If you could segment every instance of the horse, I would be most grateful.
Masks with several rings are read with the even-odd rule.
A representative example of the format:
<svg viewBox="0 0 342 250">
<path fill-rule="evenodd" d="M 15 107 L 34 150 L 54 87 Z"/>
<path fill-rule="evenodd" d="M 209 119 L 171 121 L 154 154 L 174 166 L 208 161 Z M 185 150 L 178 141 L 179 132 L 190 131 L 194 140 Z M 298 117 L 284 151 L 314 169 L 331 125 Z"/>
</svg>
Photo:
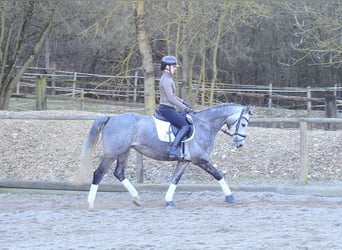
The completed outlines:
<svg viewBox="0 0 342 250">
<path fill-rule="evenodd" d="M 245 106 L 234 103 L 224 103 L 187 114 L 192 120 L 194 134 L 190 140 L 186 142 L 189 155 L 187 159 L 180 159 L 170 158 L 168 153 L 170 142 L 161 141 L 158 137 L 154 117 L 131 112 L 115 115 L 107 116 L 103 115 L 95 119 L 86 139 L 84 143 L 81 155 L 82 166 L 85 167 L 91 163 L 91 155 L 101 133 L 102 137 L 103 157 L 97 169 L 93 173 L 93 178 L 87 198 L 89 209 L 93 209 L 96 196 L 99 185 L 104 176 L 109 170 L 116 160 L 116 166 L 114 171 L 114 175 L 122 184 L 133 198 L 133 202 L 137 205 L 141 205 L 139 196 L 137 190 L 125 176 L 125 169 L 131 148 L 145 156 L 160 161 L 177 161 L 176 168 L 165 196 L 166 206 L 171 207 L 175 206 L 173 199 L 176 188 L 188 164 L 192 163 L 205 171 L 216 179 L 221 187 L 225 197 L 225 202 L 230 203 L 234 203 L 235 199 L 221 172 L 209 161 L 209 157 L 213 149 L 216 135 L 221 130 L 232 137 L 232 142 L 234 147 L 239 148 L 243 146 L 245 142 L 249 117 L 252 114 L 253 106 Z M 226 130 L 221 129 L 224 125 L 228 126 Z"/>
</svg>

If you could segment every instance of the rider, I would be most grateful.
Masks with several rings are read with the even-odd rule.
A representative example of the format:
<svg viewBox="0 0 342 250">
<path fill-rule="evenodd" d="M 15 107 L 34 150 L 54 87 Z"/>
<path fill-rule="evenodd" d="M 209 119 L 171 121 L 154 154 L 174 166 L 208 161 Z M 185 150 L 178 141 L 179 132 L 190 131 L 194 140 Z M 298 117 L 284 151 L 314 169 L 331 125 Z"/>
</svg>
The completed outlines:
<svg viewBox="0 0 342 250">
<path fill-rule="evenodd" d="M 176 95 L 176 88 L 175 83 L 172 77 L 176 70 L 179 66 L 175 57 L 169 55 L 163 57 L 161 61 L 161 69 L 163 73 L 160 80 L 160 105 L 159 110 L 162 115 L 172 124 L 179 128 L 179 130 L 174 140 L 171 145 L 169 152 L 169 158 L 181 158 L 182 155 L 178 147 L 183 138 L 187 135 L 190 130 L 190 127 L 185 117 L 176 110 L 177 109 L 183 110 L 187 113 L 192 112 L 190 105 Z"/>
</svg>

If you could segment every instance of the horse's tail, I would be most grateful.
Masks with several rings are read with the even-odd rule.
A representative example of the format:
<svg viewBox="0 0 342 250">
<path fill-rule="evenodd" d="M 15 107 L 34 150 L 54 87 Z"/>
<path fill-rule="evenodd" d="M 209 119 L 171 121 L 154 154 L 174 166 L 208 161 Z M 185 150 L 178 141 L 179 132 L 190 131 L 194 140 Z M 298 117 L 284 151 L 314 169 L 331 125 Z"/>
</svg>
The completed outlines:
<svg viewBox="0 0 342 250">
<path fill-rule="evenodd" d="M 90 172 L 86 171 L 91 169 L 91 157 L 94 150 L 96 144 L 99 138 L 100 133 L 105 125 L 108 121 L 111 118 L 107 116 L 99 116 L 94 122 L 89 132 L 85 142 L 82 149 L 81 156 L 81 167 L 80 172 L 81 176 L 83 177 L 89 173 Z M 85 173 L 82 175 L 81 173 Z"/>
</svg>

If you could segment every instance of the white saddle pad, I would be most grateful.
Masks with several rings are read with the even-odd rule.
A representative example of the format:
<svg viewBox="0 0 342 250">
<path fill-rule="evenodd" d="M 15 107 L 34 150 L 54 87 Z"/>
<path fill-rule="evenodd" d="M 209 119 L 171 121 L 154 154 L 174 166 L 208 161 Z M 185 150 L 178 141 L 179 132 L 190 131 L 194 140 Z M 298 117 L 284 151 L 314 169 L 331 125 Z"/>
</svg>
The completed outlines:
<svg viewBox="0 0 342 250">
<path fill-rule="evenodd" d="M 175 138 L 174 134 L 172 133 L 171 126 L 170 122 L 164 121 L 157 119 L 153 116 L 154 121 L 156 126 L 158 136 L 161 141 L 166 142 L 172 142 Z"/>
</svg>

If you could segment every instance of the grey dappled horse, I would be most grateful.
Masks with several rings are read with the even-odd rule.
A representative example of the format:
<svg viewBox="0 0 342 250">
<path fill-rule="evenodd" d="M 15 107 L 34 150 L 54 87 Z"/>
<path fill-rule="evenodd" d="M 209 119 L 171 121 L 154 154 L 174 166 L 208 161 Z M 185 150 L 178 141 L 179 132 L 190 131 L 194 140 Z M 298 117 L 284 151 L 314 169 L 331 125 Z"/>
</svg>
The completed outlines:
<svg viewBox="0 0 342 250">
<path fill-rule="evenodd" d="M 117 161 L 114 172 L 114 176 L 123 184 L 133 198 L 133 202 L 138 206 L 140 200 L 137 191 L 131 183 L 125 176 L 124 172 L 129 156 L 129 152 L 131 148 L 150 158 L 161 161 L 177 161 L 177 159 L 170 159 L 168 155 L 169 143 L 160 141 L 158 137 L 153 117 L 134 113 L 124 113 L 124 114 L 109 116 L 101 116 L 94 121 L 83 147 L 82 154 L 82 164 L 88 164 L 91 162 L 90 158 L 100 133 L 102 130 L 102 141 L 104 153 L 103 159 L 97 169 L 94 171 L 93 178 L 88 197 L 89 209 L 93 208 L 98 187 L 101 181 L 112 165 L 115 160 Z M 247 107 L 232 103 L 228 103 L 211 107 L 189 114 L 192 118 L 195 131 L 192 141 L 187 142 L 190 155 L 190 160 L 180 161 L 179 160 L 172 178 L 171 183 L 165 195 L 166 205 L 170 207 L 174 206 L 173 197 L 175 191 L 178 183 L 188 164 L 191 162 L 207 172 L 215 178 L 219 183 L 225 195 L 225 202 L 232 203 L 235 201 L 230 189 L 226 183 L 223 176 L 213 165 L 208 159 L 213 149 L 215 137 L 222 127 L 226 124 L 228 129 L 226 133 L 232 136 L 234 146 L 238 148 L 244 145 L 246 136 L 248 121 L 253 107 Z"/>
</svg>

